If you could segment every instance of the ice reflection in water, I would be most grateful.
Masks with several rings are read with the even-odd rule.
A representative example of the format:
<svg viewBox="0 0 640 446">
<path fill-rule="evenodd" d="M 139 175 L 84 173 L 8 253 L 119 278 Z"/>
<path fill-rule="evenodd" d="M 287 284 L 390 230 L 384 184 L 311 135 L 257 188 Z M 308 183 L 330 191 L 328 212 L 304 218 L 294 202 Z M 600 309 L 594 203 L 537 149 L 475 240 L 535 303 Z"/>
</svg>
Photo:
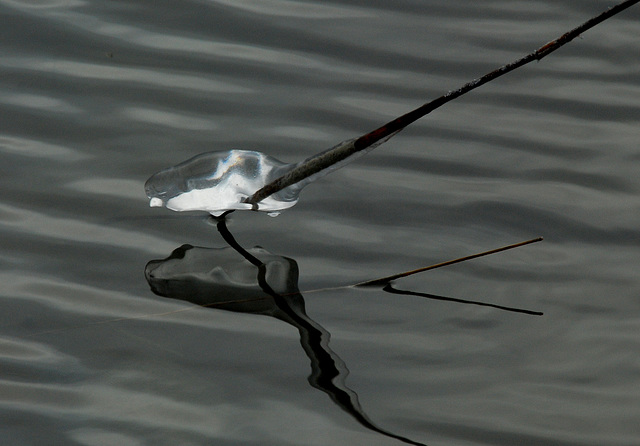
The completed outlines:
<svg viewBox="0 0 640 446">
<path fill-rule="evenodd" d="M 293 259 L 272 254 L 259 247 L 246 250 L 239 246 L 227 231 L 225 238 L 235 248 L 202 248 L 186 244 L 176 249 L 166 259 L 149 261 L 145 269 L 145 276 L 153 292 L 161 296 L 184 300 L 202 306 L 230 311 L 267 315 L 281 320 L 293 326 L 299 331 L 301 344 L 311 363 L 312 373 L 307 379 L 312 386 L 328 394 L 337 405 L 356 419 L 360 424 L 373 431 L 409 444 L 424 445 L 378 427 L 370 420 L 361 407 L 356 393 L 344 384 L 349 372 L 344 362 L 329 346 L 330 333 L 306 314 L 304 299 L 298 288 L 298 265 Z M 226 231 L 223 221 L 219 226 L 221 232 Z"/>
</svg>

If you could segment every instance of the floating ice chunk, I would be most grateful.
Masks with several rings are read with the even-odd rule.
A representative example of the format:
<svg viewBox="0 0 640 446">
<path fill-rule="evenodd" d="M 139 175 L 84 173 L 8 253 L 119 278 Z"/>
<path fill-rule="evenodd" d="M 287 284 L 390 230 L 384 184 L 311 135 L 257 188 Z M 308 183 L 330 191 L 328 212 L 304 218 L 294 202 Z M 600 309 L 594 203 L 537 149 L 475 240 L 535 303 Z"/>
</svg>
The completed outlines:
<svg viewBox="0 0 640 446">
<path fill-rule="evenodd" d="M 284 189 L 266 198 L 256 205 L 246 202 L 256 191 L 294 168 L 297 164 L 287 164 L 256 151 L 232 150 L 225 152 L 209 152 L 198 155 L 182 163 L 159 172 L 148 179 L 145 185 L 145 191 L 150 200 L 150 207 L 164 207 L 176 211 L 190 211 L 197 210 L 209 212 L 214 215 L 219 215 L 229 210 L 258 210 L 272 213 L 286 209 L 296 204 L 300 190 L 304 185 L 294 185 Z"/>
<path fill-rule="evenodd" d="M 288 164 L 256 151 L 234 150 L 226 152 L 209 152 L 198 155 L 182 163 L 159 172 L 149 178 L 145 184 L 145 191 L 150 200 L 150 207 L 164 207 L 176 211 L 206 211 L 217 217 L 228 210 L 255 210 L 268 212 L 269 216 L 275 216 L 296 204 L 301 190 L 309 183 L 341 167 L 374 148 L 378 144 L 374 144 L 365 150 L 361 149 L 354 153 L 354 140 L 348 140 L 298 163 Z M 264 186 L 271 185 L 287 182 L 273 191 L 265 192 Z"/>
</svg>

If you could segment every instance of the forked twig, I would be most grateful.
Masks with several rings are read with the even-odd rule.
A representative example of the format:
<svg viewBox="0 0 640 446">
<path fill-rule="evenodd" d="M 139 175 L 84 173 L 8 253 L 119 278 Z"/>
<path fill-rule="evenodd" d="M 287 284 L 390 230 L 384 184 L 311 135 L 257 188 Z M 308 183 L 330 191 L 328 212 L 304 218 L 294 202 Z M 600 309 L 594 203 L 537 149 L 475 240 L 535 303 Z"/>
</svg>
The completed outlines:
<svg viewBox="0 0 640 446">
<path fill-rule="evenodd" d="M 427 298 L 437 300 L 484 306 L 490 307 L 502 310 L 540 316 L 544 313 L 532 310 L 503 306 L 495 304 L 456 298 L 442 296 L 405 290 L 400 290 L 392 286 L 392 281 L 401 278 L 422 272 L 462 262 L 515 248 L 542 241 L 542 236 L 534 239 L 513 244 L 452 260 L 447 261 L 401 273 L 344 286 L 326 288 L 310 290 L 306 290 L 304 294 L 316 292 L 327 291 L 360 287 L 371 287 L 380 288 L 384 291 L 394 294 L 409 295 Z"/>
</svg>

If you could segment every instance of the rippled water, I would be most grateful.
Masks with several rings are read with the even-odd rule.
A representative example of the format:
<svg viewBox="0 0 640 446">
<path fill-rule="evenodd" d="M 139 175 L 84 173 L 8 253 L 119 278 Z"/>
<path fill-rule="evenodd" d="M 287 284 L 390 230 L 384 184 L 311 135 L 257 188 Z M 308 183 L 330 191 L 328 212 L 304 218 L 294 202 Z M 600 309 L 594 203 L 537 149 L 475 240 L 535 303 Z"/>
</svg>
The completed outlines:
<svg viewBox="0 0 640 446">
<path fill-rule="evenodd" d="M 258 245 L 297 270 L 298 281 L 279 275 L 302 292 L 289 309 L 283 302 L 257 312 L 236 307 L 206 308 L 154 294 L 144 277 L 147 262 L 165 258 L 182 245 L 219 249 L 227 246 L 216 227 L 199 214 L 187 215 L 149 207 L 142 185 L 152 173 L 206 151 L 237 148 L 264 152 L 285 162 L 297 162 L 340 141 L 360 135 L 413 108 L 534 49 L 604 10 L 610 3 L 599 1 L 386 2 L 202 1 L 1 1 L 0 170 L 1 316 L 0 333 L 0 443 L 26 445 L 285 445 L 388 445 L 402 443 L 359 420 L 359 411 L 384 432 L 428 445 L 633 445 L 640 436 L 640 299 L 640 148 L 640 10 L 637 6 L 604 23 L 562 49 L 441 108 L 358 161 L 305 189 L 297 206 L 274 219 L 258 213 L 235 213 L 228 228 L 245 249 Z M 391 274 L 540 236 L 545 242 L 398 280 L 397 289 L 542 311 L 541 317 L 490 308 L 354 288 L 309 292 Z M 338 377 L 319 384 L 317 368 L 312 355 L 330 357 Z M 350 411 L 326 386 L 357 396 L 359 408 Z M 197 266 L 220 276 L 225 269 L 206 260 Z M 325 335 L 317 345 L 305 341 L 305 332 Z M 243 295 L 227 288 L 229 299 Z"/>
</svg>

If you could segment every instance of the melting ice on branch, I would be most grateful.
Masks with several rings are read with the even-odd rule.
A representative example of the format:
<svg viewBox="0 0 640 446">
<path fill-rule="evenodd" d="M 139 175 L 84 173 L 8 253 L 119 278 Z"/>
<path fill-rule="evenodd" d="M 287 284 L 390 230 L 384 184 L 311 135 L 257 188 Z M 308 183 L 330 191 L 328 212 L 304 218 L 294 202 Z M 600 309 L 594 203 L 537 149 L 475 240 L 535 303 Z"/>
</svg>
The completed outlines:
<svg viewBox="0 0 640 446">
<path fill-rule="evenodd" d="M 301 190 L 309 183 L 339 168 L 364 154 L 379 144 L 374 144 L 366 149 L 352 153 L 355 140 L 349 140 L 298 163 L 288 164 L 257 151 L 235 150 L 224 152 L 209 152 L 198 155 L 180 164 L 163 170 L 150 177 L 145 184 L 145 190 L 152 207 L 163 207 L 176 211 L 206 211 L 217 217 L 228 210 L 253 210 L 264 211 L 274 216 L 296 204 Z M 285 180 L 286 185 L 262 197 L 254 197 L 267 186 L 276 183 L 282 186 Z"/>
<path fill-rule="evenodd" d="M 163 170 L 150 177 L 145 184 L 145 190 L 152 207 L 164 207 L 176 211 L 206 211 L 217 216 L 229 210 L 252 209 L 252 205 L 246 201 L 255 191 L 292 169 L 292 165 L 284 163 L 274 158 L 255 151 L 232 150 L 225 152 L 209 152 L 198 155 L 180 164 Z M 290 187 L 267 198 L 260 203 L 259 209 L 268 212 L 280 211 L 296 204 L 300 188 Z"/>
</svg>

